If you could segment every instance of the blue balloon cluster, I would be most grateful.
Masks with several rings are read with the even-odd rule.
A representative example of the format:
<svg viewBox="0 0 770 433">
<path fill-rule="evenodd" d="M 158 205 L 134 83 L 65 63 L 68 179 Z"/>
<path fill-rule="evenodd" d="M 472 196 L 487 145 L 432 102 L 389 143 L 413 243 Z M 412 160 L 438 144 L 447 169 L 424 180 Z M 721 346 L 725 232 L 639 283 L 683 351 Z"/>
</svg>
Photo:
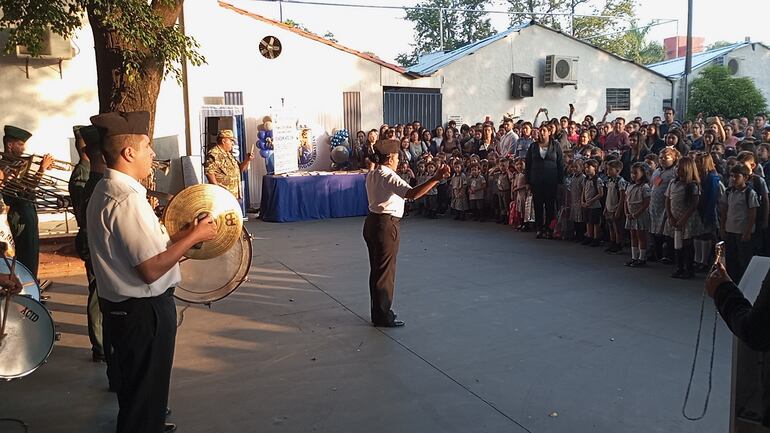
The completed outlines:
<svg viewBox="0 0 770 433">
<path fill-rule="evenodd" d="M 346 145 L 346 142 L 349 138 L 349 132 L 345 129 L 340 129 L 334 133 L 330 140 L 330 145 L 332 149 L 338 146 L 342 145 Z"/>
</svg>

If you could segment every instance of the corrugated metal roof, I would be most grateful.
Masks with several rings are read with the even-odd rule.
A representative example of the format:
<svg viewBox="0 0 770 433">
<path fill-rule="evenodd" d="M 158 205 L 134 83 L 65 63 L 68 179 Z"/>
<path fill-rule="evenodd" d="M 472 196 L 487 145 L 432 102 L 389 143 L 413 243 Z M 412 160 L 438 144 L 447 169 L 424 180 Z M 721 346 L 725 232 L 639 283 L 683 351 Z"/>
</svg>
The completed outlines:
<svg viewBox="0 0 770 433">
<path fill-rule="evenodd" d="M 518 26 L 516 26 L 504 31 L 488 37 L 477 42 L 469 44 L 449 52 L 445 53 L 438 52 L 434 53 L 430 53 L 419 58 L 419 62 L 411 67 L 407 68 L 408 73 L 424 76 L 429 76 L 436 72 L 443 67 L 467 55 L 473 54 L 480 49 L 486 46 L 504 38 L 510 34 L 518 31 L 529 26 L 529 23 Z"/>
<path fill-rule="evenodd" d="M 407 69 L 407 73 L 422 76 L 430 76 L 447 65 L 467 55 L 473 54 L 480 49 L 488 45 L 498 41 L 515 32 L 534 26 L 553 32 L 598 50 L 607 54 L 620 61 L 630 63 L 645 70 L 653 74 L 658 75 L 670 81 L 669 77 L 649 68 L 592 44 L 591 43 L 534 21 L 529 22 L 529 23 L 514 27 L 502 32 L 444 54 L 438 53 L 431 53 L 420 58 L 418 64 L 412 66 Z"/>
<path fill-rule="evenodd" d="M 742 42 L 721 48 L 692 55 L 692 68 L 694 69 L 710 63 L 716 59 L 744 46 L 752 44 L 750 42 Z M 684 75 L 685 65 L 685 57 L 681 57 L 654 64 L 648 65 L 650 69 L 668 77 L 680 77 Z"/>
</svg>

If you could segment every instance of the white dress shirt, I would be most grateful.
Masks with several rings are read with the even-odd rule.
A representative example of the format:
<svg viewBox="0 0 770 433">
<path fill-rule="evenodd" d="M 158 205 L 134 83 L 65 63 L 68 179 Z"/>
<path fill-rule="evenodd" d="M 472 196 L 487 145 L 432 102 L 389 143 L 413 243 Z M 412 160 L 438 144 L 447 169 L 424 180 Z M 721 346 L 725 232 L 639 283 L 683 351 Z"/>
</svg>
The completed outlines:
<svg viewBox="0 0 770 433">
<path fill-rule="evenodd" d="M 403 217 L 405 201 L 403 198 L 412 187 L 395 172 L 387 166 L 379 165 L 374 169 L 370 171 L 366 177 L 366 188 L 368 199 L 370 212 L 380 214 L 386 214 L 400 218 Z"/>
<path fill-rule="evenodd" d="M 87 217 L 88 239 L 92 263 L 97 283 L 99 296 L 113 302 L 121 302 L 129 298 L 141 298 L 158 296 L 181 281 L 180 265 L 175 265 L 167 272 L 151 284 L 144 283 L 135 267 L 140 264 L 166 250 L 170 242 L 170 238 L 154 213 L 146 198 L 146 189 L 134 178 L 117 170 L 107 169 L 104 177 L 95 187 L 86 212 Z"/>
<path fill-rule="evenodd" d="M 514 145 L 519 137 L 513 131 L 509 131 L 500 138 L 498 145 L 498 152 L 500 156 L 505 156 L 514 151 Z"/>
</svg>

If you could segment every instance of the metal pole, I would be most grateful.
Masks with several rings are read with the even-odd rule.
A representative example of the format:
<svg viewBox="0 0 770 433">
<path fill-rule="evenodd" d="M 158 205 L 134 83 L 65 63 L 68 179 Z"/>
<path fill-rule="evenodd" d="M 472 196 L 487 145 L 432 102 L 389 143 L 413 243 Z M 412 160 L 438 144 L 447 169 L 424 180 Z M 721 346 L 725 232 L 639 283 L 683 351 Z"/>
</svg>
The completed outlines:
<svg viewBox="0 0 770 433">
<path fill-rule="evenodd" d="M 683 115 L 686 115 L 688 111 L 689 95 L 690 91 L 689 86 L 689 77 L 692 71 L 692 28 L 693 6 L 693 0 L 688 0 L 688 14 L 687 37 L 687 45 L 684 76 L 684 100 Z"/>
<path fill-rule="evenodd" d="M 443 8 L 439 8 L 439 21 L 440 43 L 440 51 L 443 52 L 444 50 L 444 38 L 443 17 Z"/>
<path fill-rule="evenodd" d="M 279 6 L 279 14 L 280 22 L 283 23 L 283 15 L 282 0 L 278 0 Z"/>
</svg>

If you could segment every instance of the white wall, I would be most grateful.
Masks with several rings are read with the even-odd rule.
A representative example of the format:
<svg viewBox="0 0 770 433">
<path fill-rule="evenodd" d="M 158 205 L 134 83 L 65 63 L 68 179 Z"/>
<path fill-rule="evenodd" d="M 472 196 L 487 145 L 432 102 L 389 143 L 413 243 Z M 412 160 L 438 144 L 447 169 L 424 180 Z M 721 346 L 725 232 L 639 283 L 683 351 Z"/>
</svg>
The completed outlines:
<svg viewBox="0 0 770 433">
<path fill-rule="evenodd" d="M 750 77 L 769 103 L 770 103 L 770 67 L 770 50 L 759 44 L 755 44 L 754 49 L 749 45 L 736 50 L 726 56 L 725 61 L 726 66 L 730 58 L 735 58 L 739 60 L 740 64 L 737 77 Z M 752 115 L 755 113 L 746 113 Z"/>
<path fill-rule="evenodd" d="M 317 127 L 314 132 L 318 138 L 318 158 L 311 169 L 324 170 L 330 168 L 328 136 L 335 129 L 343 127 L 343 92 L 356 91 L 361 93 L 362 129 L 378 128 L 383 118 L 382 79 L 402 86 L 431 80 L 411 80 L 397 73 L 365 59 L 287 30 L 219 6 L 216 0 L 204 0 L 185 4 L 185 30 L 201 44 L 201 53 L 206 57 L 207 65 L 189 68 L 190 107 L 192 147 L 194 152 L 200 148 L 200 109 L 207 97 L 222 97 L 225 91 L 243 91 L 247 146 L 256 142 L 258 127 L 263 117 L 270 114 L 272 108 L 286 107 L 299 115 L 306 122 Z M 259 41 L 267 35 L 278 37 L 282 44 L 282 53 L 277 59 L 267 60 L 259 52 Z M 264 160 L 258 157 L 252 164 L 251 202 L 257 204 L 261 195 L 261 179 L 265 171 Z M 248 10 L 249 3 L 234 1 L 234 6 Z"/>
<path fill-rule="evenodd" d="M 511 113 L 531 122 L 539 107 L 548 108 L 550 117 L 557 117 L 568 114 L 568 104 L 573 103 L 576 108 L 575 118 L 580 119 L 587 114 L 593 115 L 597 120 L 601 118 L 606 107 L 606 88 L 631 88 L 631 111 L 616 111 L 615 116 L 633 117 L 639 115 L 646 119 L 662 114 L 662 101 L 671 97 L 671 83 L 666 79 L 630 63 L 624 62 L 589 46 L 537 26 L 532 26 L 483 48 L 472 55 L 461 58 L 438 72 L 445 78 L 442 90 L 444 101 L 443 115 L 445 120 L 452 115 L 461 115 L 465 123 L 480 121 L 488 114 L 497 123 L 505 113 Z M 580 57 L 578 69 L 578 86 L 556 86 L 542 87 L 545 58 L 551 54 Z M 535 77 L 534 98 L 510 99 L 510 73 L 526 73 Z"/>
</svg>

